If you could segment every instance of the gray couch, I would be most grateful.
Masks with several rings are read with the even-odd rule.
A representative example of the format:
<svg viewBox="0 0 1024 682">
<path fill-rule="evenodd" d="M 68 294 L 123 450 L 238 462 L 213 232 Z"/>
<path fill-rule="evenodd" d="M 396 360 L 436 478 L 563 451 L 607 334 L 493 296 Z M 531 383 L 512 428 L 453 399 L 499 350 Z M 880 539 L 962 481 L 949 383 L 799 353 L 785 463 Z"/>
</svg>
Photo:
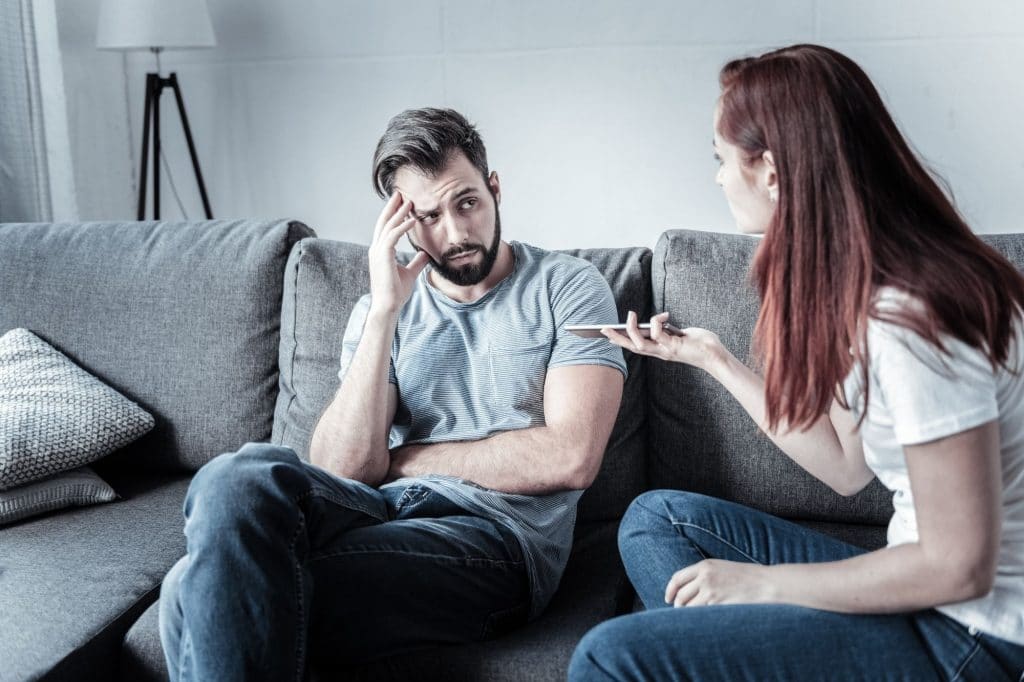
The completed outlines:
<svg viewBox="0 0 1024 682">
<path fill-rule="evenodd" d="M 162 576 L 184 551 L 180 505 L 191 475 L 208 459 L 253 440 L 288 444 L 304 457 L 314 420 L 335 389 L 338 351 L 349 310 L 368 285 L 365 247 L 314 238 L 309 228 L 294 222 L 216 221 L 188 223 L 99 223 L 68 225 L 0 225 L 0 333 L 26 326 L 153 414 L 158 422 L 154 432 L 95 466 L 120 494 L 118 502 L 55 512 L 0 528 L 0 679 L 165 679 L 154 606 Z M 573 553 L 557 595 L 544 615 L 522 630 L 486 644 L 430 649 L 355 670 L 325 656 L 315 672 L 324 679 L 559 680 L 578 639 L 597 622 L 634 609 L 635 600 L 616 554 L 616 524 L 631 499 L 646 488 L 689 489 L 731 499 L 793 519 L 869 548 L 881 545 L 890 507 L 887 493 L 876 483 L 852 499 L 838 496 L 793 465 L 755 427 L 732 398 L 700 371 L 626 354 L 630 371 L 618 420 L 597 483 L 582 497 Z M 710 327 L 741 357 L 747 357 L 757 298 L 746 284 L 746 270 L 756 244 L 752 237 L 673 230 L 662 235 L 653 253 L 645 248 L 574 251 L 597 265 L 611 284 L 621 311 L 670 310 L 677 325 Z M 1024 263 L 1024 237 L 1003 235 L 993 241 L 1018 264 Z"/>
</svg>

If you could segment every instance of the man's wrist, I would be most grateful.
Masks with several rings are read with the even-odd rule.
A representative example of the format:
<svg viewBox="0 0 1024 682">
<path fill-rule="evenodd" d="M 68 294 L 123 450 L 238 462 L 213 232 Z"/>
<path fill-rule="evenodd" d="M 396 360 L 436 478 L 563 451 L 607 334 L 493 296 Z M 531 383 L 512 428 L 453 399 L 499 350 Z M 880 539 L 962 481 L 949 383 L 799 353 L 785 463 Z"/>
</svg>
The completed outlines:
<svg viewBox="0 0 1024 682">
<path fill-rule="evenodd" d="M 393 308 L 371 304 L 365 322 L 368 325 L 372 324 L 388 328 L 394 328 L 397 324 L 400 308 Z"/>
</svg>

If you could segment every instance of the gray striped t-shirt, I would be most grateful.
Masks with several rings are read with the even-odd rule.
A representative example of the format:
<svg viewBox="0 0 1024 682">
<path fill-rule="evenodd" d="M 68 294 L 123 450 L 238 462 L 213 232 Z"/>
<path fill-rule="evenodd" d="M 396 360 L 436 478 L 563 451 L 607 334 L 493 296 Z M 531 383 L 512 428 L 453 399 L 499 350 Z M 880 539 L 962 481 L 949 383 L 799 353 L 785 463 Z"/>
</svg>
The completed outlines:
<svg viewBox="0 0 1024 682">
<path fill-rule="evenodd" d="M 389 441 L 392 450 L 404 444 L 483 439 L 495 433 L 544 425 L 543 394 L 546 371 L 553 367 L 573 365 L 606 365 L 627 373 L 621 350 L 603 338 L 583 339 L 563 330 L 566 324 L 590 324 L 617 321 L 617 310 L 609 287 L 599 271 L 588 261 L 511 241 L 515 262 L 514 271 L 480 299 L 469 304 L 452 300 L 428 283 L 428 268 L 420 275 L 410 299 L 400 311 L 391 357 L 389 380 L 397 386 L 399 402 Z M 570 552 L 579 491 L 566 491 L 540 496 L 501 493 L 450 476 L 432 475 L 414 479 L 472 512 L 500 521 L 515 534 L 523 548 L 532 587 L 531 616 L 538 616 L 554 593 Z M 367 294 L 355 305 L 345 332 L 339 378 L 343 378 L 359 342 L 371 300 Z M 408 485 L 409 478 L 386 485 Z"/>
</svg>

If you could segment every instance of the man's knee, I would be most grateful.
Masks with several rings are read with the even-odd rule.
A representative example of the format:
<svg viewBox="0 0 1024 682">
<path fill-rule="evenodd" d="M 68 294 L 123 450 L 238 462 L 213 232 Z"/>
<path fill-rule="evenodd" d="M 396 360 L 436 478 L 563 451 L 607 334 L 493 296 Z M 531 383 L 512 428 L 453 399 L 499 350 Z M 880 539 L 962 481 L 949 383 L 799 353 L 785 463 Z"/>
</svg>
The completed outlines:
<svg viewBox="0 0 1024 682">
<path fill-rule="evenodd" d="M 294 500 L 308 485 L 308 478 L 302 463 L 291 449 L 262 443 L 250 443 L 233 453 L 227 453 L 216 457 L 202 467 L 192 480 L 185 499 L 186 532 L 195 520 L 216 525 L 232 525 L 238 521 L 251 520 L 283 502 Z"/>
</svg>

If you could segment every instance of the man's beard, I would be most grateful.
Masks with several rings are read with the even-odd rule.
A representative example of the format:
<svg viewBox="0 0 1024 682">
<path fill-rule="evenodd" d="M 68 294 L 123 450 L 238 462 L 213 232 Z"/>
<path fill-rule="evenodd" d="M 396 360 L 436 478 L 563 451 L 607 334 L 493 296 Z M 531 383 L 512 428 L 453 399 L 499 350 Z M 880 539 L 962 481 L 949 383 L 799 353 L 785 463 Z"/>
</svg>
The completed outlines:
<svg viewBox="0 0 1024 682">
<path fill-rule="evenodd" d="M 490 274 L 496 261 L 501 242 L 500 214 L 497 206 L 495 206 L 495 219 L 494 236 L 490 247 L 485 249 L 483 245 L 466 242 L 453 247 L 440 256 L 440 262 L 432 257 L 430 259 L 435 271 L 442 277 L 459 286 L 472 286 L 482 281 Z M 448 265 L 448 259 L 456 255 L 464 254 L 472 249 L 483 253 L 483 259 L 478 263 L 472 263 L 456 267 Z"/>
</svg>

